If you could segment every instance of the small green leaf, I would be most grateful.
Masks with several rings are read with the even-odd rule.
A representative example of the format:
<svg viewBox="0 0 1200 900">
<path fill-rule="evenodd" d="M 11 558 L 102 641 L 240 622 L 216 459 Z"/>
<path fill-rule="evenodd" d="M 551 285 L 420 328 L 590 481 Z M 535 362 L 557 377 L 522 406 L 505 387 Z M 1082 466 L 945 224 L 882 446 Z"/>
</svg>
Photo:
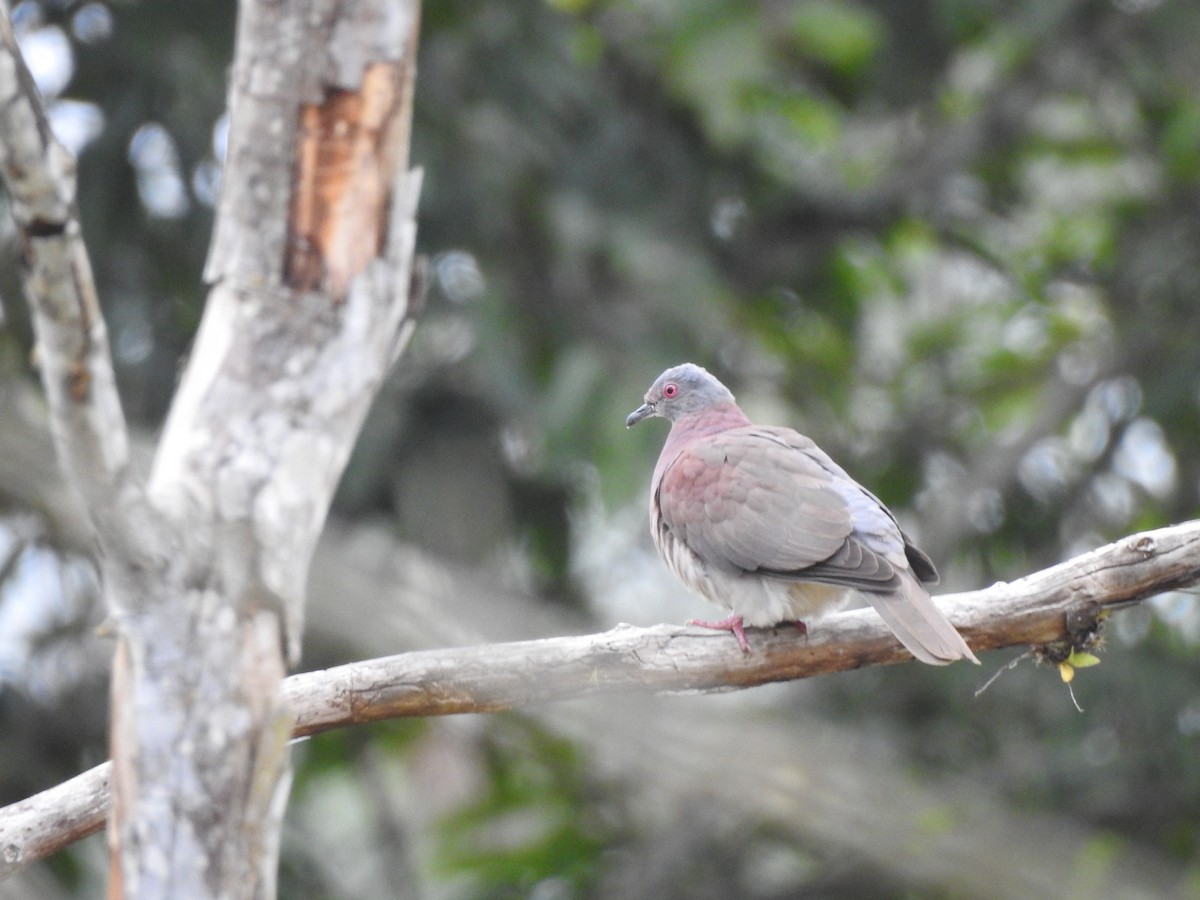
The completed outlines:
<svg viewBox="0 0 1200 900">
<path fill-rule="evenodd" d="M 871 8 L 854 3 L 825 0 L 811 0 L 796 7 L 792 21 L 793 39 L 803 53 L 845 75 L 853 75 L 864 69 L 871 61 L 883 42 L 885 29 L 880 17 Z"/>
<path fill-rule="evenodd" d="M 1066 662 L 1076 668 L 1086 668 L 1100 664 L 1100 659 L 1094 655 L 1090 653 L 1078 651 L 1072 651 Z"/>
</svg>

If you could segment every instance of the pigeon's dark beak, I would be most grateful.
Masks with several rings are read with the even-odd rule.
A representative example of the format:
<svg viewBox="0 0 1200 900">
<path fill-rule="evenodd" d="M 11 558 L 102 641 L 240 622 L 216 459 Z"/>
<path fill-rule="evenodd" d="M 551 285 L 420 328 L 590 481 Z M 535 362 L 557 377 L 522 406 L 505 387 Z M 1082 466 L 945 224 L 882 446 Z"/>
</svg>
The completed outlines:
<svg viewBox="0 0 1200 900">
<path fill-rule="evenodd" d="M 627 428 L 631 427 L 646 418 L 655 414 L 655 406 L 648 402 L 641 405 L 626 418 L 625 423 Z"/>
</svg>

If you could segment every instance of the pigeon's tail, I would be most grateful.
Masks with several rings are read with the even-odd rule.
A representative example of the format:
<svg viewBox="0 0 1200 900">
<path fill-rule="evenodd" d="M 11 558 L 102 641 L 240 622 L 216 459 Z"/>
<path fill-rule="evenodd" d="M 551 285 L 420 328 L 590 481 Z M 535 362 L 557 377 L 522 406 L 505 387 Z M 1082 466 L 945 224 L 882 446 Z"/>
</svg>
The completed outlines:
<svg viewBox="0 0 1200 900">
<path fill-rule="evenodd" d="M 901 590 L 889 593 L 866 593 L 867 598 L 873 607 L 906 648 L 920 661 L 934 665 L 944 665 L 963 658 L 980 663 L 960 634 L 935 605 L 923 586 L 907 571 L 901 575 Z"/>
</svg>

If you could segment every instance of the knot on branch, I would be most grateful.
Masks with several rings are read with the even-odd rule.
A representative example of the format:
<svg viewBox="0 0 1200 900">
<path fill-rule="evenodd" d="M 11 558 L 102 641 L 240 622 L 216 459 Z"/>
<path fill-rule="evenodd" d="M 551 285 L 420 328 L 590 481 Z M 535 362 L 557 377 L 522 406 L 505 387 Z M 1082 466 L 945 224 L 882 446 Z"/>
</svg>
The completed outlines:
<svg viewBox="0 0 1200 900">
<path fill-rule="evenodd" d="M 1037 662 L 1058 665 L 1064 663 L 1075 654 L 1087 653 L 1100 650 L 1104 644 L 1103 631 L 1107 618 L 1107 614 L 1101 604 L 1095 601 L 1086 601 L 1068 609 L 1064 614 L 1066 639 L 1036 646 L 1030 649 Z"/>
<path fill-rule="evenodd" d="M 1154 555 L 1158 548 L 1157 542 L 1153 536 L 1149 534 L 1143 534 L 1137 536 L 1129 541 L 1126 546 L 1131 551 L 1139 554 L 1148 559 Z"/>
</svg>

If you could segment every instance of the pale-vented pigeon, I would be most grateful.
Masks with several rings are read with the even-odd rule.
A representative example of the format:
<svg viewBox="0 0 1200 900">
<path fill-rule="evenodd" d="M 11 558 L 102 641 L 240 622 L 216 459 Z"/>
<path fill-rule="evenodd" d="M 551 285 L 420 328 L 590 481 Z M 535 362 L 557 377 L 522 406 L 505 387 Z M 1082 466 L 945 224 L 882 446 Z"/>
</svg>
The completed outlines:
<svg viewBox="0 0 1200 900">
<path fill-rule="evenodd" d="M 979 663 L 966 642 L 931 600 L 923 584 L 937 584 L 938 576 L 930 558 L 910 542 L 886 507 L 806 437 L 790 429 L 752 424 L 728 389 L 703 368 L 687 362 L 663 372 L 646 393 L 644 403 L 626 418 L 627 427 L 653 415 L 668 419 L 672 426 L 652 477 L 650 511 L 653 540 L 669 568 L 688 587 L 731 614 L 724 621 L 688 623 L 732 631 L 744 651 L 749 651 L 743 626 L 765 627 L 809 618 L 840 607 L 854 590 L 863 594 L 907 649 L 918 659 L 929 664 L 945 664 L 964 657 Z"/>
</svg>

